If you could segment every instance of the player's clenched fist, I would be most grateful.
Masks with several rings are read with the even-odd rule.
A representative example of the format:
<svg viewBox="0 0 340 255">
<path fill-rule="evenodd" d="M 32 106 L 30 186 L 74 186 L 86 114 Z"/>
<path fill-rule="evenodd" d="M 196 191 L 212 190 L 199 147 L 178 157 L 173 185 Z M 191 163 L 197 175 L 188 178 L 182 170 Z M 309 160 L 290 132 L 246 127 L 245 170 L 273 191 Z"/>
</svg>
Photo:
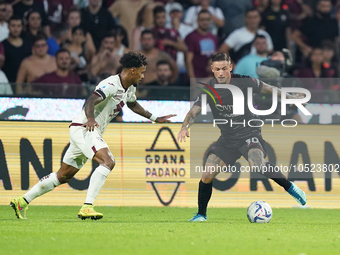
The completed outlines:
<svg viewBox="0 0 340 255">
<path fill-rule="evenodd" d="M 182 142 L 182 141 L 186 142 L 186 137 L 190 137 L 189 132 L 190 131 L 186 128 L 183 128 L 178 134 L 177 140 L 178 142 Z"/>
</svg>

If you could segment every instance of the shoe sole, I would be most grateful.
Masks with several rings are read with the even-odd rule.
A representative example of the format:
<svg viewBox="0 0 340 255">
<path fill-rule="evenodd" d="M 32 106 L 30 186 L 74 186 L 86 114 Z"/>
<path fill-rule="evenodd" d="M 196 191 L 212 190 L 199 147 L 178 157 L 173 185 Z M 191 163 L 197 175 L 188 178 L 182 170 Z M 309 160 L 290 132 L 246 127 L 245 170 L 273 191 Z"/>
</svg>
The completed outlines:
<svg viewBox="0 0 340 255">
<path fill-rule="evenodd" d="M 90 219 L 93 220 L 99 220 L 103 218 L 103 216 L 85 216 L 78 214 L 78 218 L 80 218 L 82 220 Z"/>
<path fill-rule="evenodd" d="M 20 217 L 20 215 L 21 217 L 20 212 L 18 212 L 18 209 L 17 209 L 15 204 L 12 202 L 10 202 L 10 205 L 13 209 L 17 218 L 19 219 L 23 219 L 24 218 Z"/>
</svg>

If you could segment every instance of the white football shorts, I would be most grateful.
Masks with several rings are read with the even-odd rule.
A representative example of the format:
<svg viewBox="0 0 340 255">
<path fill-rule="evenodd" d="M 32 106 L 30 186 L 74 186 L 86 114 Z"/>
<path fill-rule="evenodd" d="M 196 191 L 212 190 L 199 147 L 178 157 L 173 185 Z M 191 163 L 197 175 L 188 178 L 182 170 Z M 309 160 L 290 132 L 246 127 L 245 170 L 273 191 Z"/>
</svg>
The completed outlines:
<svg viewBox="0 0 340 255">
<path fill-rule="evenodd" d="M 93 132 L 87 131 L 85 127 L 79 126 L 70 126 L 69 130 L 70 136 L 70 145 L 65 154 L 63 160 L 63 162 L 76 168 L 79 169 L 86 163 L 88 159 L 92 159 L 97 151 L 103 148 L 107 148 L 109 147 L 98 132 L 96 127 Z"/>
</svg>

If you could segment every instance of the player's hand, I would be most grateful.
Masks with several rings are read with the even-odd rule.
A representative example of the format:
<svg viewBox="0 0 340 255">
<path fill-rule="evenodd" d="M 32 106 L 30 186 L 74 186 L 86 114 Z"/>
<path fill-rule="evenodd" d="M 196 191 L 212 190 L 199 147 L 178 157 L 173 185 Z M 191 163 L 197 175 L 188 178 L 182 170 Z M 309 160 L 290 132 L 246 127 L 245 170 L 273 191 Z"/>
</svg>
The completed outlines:
<svg viewBox="0 0 340 255">
<path fill-rule="evenodd" d="M 158 117 L 157 118 L 155 122 L 158 123 L 171 123 L 171 120 L 168 119 L 170 118 L 178 115 L 174 114 L 171 114 L 169 115 Z"/>
<path fill-rule="evenodd" d="M 190 137 L 189 131 L 188 129 L 184 127 L 178 134 L 177 140 L 178 142 L 182 142 L 182 141 L 186 142 L 186 137 Z"/>
<path fill-rule="evenodd" d="M 86 128 L 86 131 L 90 131 L 91 132 L 95 130 L 95 127 L 97 127 L 98 129 L 99 125 L 95 120 L 94 118 L 89 118 L 87 122 L 82 125 L 82 126 Z"/>
</svg>

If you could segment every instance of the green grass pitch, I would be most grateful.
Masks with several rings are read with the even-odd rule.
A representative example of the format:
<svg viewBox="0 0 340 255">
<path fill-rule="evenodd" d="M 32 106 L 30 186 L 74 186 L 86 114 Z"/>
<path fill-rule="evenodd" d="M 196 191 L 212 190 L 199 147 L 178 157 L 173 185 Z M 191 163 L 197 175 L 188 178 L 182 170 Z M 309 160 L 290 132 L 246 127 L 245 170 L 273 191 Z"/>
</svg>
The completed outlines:
<svg viewBox="0 0 340 255">
<path fill-rule="evenodd" d="M 300 255 L 321 254 L 340 254 L 340 219 L 338 210 L 314 209 L 273 209 L 273 218 L 269 224 L 252 224 L 248 222 L 245 208 L 208 208 L 208 222 L 186 222 L 197 209 L 191 208 L 153 207 L 95 207 L 104 214 L 104 219 L 97 221 L 88 220 L 84 221 L 77 218 L 79 207 L 59 206 L 37 206 L 31 205 L 27 213 L 28 220 L 19 220 L 14 216 L 14 212 L 10 206 L 0 206 L 0 254 L 6 255 L 17 254 L 35 255 L 44 254 L 91 255 L 114 254 L 152 254 L 167 255 L 184 254 L 188 255 L 197 254 L 292 254 Z"/>
</svg>

